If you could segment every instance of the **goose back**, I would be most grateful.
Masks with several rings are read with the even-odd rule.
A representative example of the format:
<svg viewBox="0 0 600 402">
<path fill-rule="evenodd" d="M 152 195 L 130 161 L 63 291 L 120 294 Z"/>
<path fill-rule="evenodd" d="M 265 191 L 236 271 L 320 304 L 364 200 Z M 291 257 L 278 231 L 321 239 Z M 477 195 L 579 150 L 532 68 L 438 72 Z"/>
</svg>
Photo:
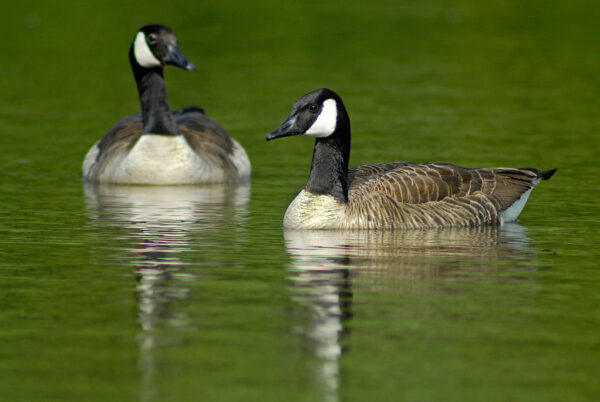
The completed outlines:
<svg viewBox="0 0 600 402">
<path fill-rule="evenodd" d="M 416 204 L 441 200 L 447 197 L 458 197 L 467 196 L 477 192 L 494 197 L 498 202 L 501 209 L 508 207 L 524 192 L 533 186 L 538 178 L 538 171 L 531 168 L 524 169 L 504 168 L 487 168 L 483 169 L 467 168 L 448 163 L 435 163 L 419 164 L 411 162 L 394 162 L 360 166 L 349 169 L 349 191 L 355 199 L 359 199 L 365 195 L 374 191 L 382 192 L 400 202 Z"/>
<path fill-rule="evenodd" d="M 555 172 L 539 174 L 536 169 L 491 168 L 483 169 L 465 168 L 447 163 L 436 163 L 420 164 L 409 162 L 395 162 L 361 166 L 349 170 L 349 199 L 347 207 L 347 214 L 354 225 L 360 226 L 393 228 L 452 227 L 471 226 L 502 223 L 502 212 L 510 208 L 523 197 L 527 197 L 531 189 L 543 178 L 548 178 Z"/>
</svg>

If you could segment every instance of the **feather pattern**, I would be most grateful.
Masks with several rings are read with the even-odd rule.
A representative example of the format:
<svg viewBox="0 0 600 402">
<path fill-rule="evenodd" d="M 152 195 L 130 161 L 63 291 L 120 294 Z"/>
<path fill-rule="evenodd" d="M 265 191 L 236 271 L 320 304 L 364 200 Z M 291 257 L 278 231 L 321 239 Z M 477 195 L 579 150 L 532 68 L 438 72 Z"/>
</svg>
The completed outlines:
<svg viewBox="0 0 600 402">
<path fill-rule="evenodd" d="M 250 166 L 247 155 L 239 143 L 230 137 L 220 125 L 204 114 L 202 109 L 195 107 L 187 107 L 173 111 L 177 126 L 191 151 L 198 156 L 202 163 L 196 170 L 215 172 L 208 177 L 200 178 L 190 176 L 189 181 L 185 178 L 169 184 L 188 184 L 198 182 L 228 181 L 248 177 L 250 173 Z M 132 115 L 119 120 L 87 154 L 83 165 L 84 177 L 87 181 L 153 184 L 130 176 L 142 175 L 146 172 L 133 172 L 129 169 L 127 179 L 119 177 L 120 165 L 127 163 L 129 154 L 143 135 L 143 124 L 141 115 Z M 168 136 L 174 138 L 178 136 Z"/>
<path fill-rule="evenodd" d="M 346 214 L 353 225 L 386 228 L 457 227 L 499 223 L 499 213 L 509 207 L 520 198 L 522 194 L 536 185 L 539 180 L 537 171 L 533 169 L 492 168 L 484 169 L 470 169 L 447 163 L 418 164 L 410 162 L 397 162 L 360 166 L 349 170 L 349 193 Z"/>
<path fill-rule="evenodd" d="M 351 229 L 361 228 L 372 229 L 406 229 L 452 227 L 469 227 L 501 223 L 500 214 L 520 199 L 522 195 L 534 187 L 542 178 L 535 169 L 490 168 L 484 169 L 465 168 L 447 163 L 420 164 L 409 162 L 396 162 L 359 166 L 348 170 L 348 203 L 341 202 L 328 195 L 317 195 L 302 191 L 289 207 L 284 220 L 284 226 L 296 228 Z"/>
<path fill-rule="evenodd" d="M 161 25 L 146 25 L 139 30 L 129 52 L 129 58 L 136 82 L 142 113 L 125 117 L 118 121 L 87 153 L 82 166 L 84 179 L 95 182 L 129 184 L 188 184 L 224 182 L 249 178 L 251 170 L 248 157 L 242 146 L 228 135 L 218 123 L 206 116 L 203 109 L 195 106 L 172 110 L 169 103 L 163 73 L 163 66 L 168 64 L 193 71 L 196 67 L 182 54 L 172 29 Z"/>
<path fill-rule="evenodd" d="M 366 165 L 348 169 L 350 145 L 350 123 L 348 114 L 339 95 L 328 89 L 324 88 L 304 95 L 294 104 L 290 116 L 275 130 L 267 136 L 267 140 L 306 133 L 309 128 L 313 127 L 329 101 L 334 100 L 337 107 L 335 130 L 322 133 L 316 140 L 309 178 L 304 188 L 289 205 L 284 217 L 284 227 L 292 229 L 406 229 L 495 225 L 516 220 L 524 206 L 531 191 L 540 181 L 549 179 L 557 169 L 540 172 L 533 168 L 466 168 L 448 163 L 431 163 L 395 162 Z"/>
</svg>

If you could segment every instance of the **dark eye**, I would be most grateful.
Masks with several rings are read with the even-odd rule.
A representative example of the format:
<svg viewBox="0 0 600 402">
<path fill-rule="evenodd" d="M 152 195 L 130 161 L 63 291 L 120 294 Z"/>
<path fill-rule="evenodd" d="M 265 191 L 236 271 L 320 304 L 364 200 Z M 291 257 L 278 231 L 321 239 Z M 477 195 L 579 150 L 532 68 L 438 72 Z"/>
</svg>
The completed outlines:
<svg viewBox="0 0 600 402">
<path fill-rule="evenodd" d="M 310 112 L 314 113 L 318 112 L 319 107 L 318 106 L 317 104 L 313 103 L 314 104 L 310 104 L 308 108 Z"/>
<path fill-rule="evenodd" d="M 157 35 L 155 33 L 151 33 L 146 37 L 148 38 L 148 42 L 151 43 L 157 42 L 156 41 L 157 39 Z"/>
</svg>

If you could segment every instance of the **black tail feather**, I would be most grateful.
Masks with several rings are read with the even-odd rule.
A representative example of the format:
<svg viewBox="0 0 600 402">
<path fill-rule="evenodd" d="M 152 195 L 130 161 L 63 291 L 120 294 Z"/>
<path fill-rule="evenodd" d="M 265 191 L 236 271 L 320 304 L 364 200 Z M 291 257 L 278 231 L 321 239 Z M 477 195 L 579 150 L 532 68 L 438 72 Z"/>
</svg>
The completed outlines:
<svg viewBox="0 0 600 402">
<path fill-rule="evenodd" d="M 557 170 L 557 168 L 553 168 L 555 169 L 552 169 L 544 171 L 538 173 L 537 177 L 543 180 L 547 180 L 551 178 Z"/>
</svg>

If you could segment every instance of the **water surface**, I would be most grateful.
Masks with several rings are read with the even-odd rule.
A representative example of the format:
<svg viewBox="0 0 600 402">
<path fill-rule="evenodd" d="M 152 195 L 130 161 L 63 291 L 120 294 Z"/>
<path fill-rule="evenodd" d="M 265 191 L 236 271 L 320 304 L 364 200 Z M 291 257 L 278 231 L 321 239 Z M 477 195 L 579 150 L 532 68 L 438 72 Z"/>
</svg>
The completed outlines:
<svg viewBox="0 0 600 402">
<path fill-rule="evenodd" d="M 600 394 L 600 315 L 598 170 L 600 61 L 598 7 L 590 2 L 527 2 L 432 1 L 390 5 L 385 2 L 187 2 L 146 2 L 143 8 L 111 1 L 100 4 L 30 2 L 6 6 L 0 49 L 5 56 L 0 75 L 0 169 L 0 400 L 274 400 L 321 401 L 358 400 L 596 400 Z M 557 174 L 534 191 L 518 223 L 498 228 L 396 232 L 298 232 L 281 230 L 284 208 L 307 179 L 313 141 L 297 137 L 266 143 L 263 137 L 281 122 L 298 96 L 325 85 L 340 93 L 350 113 L 353 133 L 351 164 L 399 160 L 446 161 L 468 166 L 559 167 Z M 89 147 L 119 118 L 140 108 L 126 54 L 136 28 L 152 21 L 173 26 L 185 53 L 199 68 L 194 74 L 172 68 L 165 71 L 172 106 L 199 104 L 245 146 L 253 165 L 252 183 L 194 187 L 94 186 L 81 183 L 81 162 Z"/>
</svg>

